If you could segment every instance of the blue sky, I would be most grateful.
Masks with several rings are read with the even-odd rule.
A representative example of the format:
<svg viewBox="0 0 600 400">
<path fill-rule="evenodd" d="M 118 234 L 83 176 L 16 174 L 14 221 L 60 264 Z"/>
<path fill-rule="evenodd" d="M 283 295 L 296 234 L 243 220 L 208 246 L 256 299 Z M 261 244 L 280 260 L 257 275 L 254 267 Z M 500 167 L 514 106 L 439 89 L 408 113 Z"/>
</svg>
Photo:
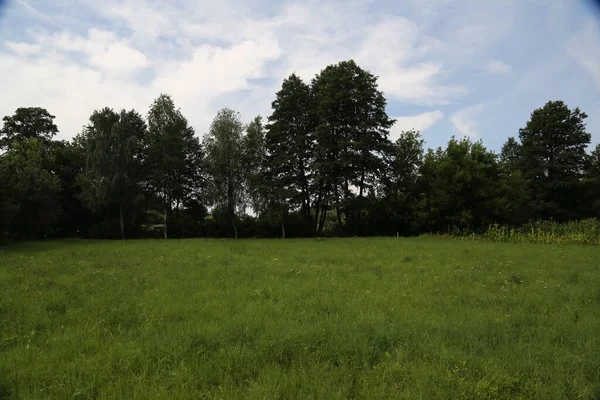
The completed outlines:
<svg viewBox="0 0 600 400">
<path fill-rule="evenodd" d="M 242 0 L 207 1 L 193 0 L 62 0 L 0 0 L 0 115 L 10 114 L 19 106 L 43 106 L 56 115 L 61 138 L 70 138 L 79 132 L 93 110 L 103 107 L 135 109 L 145 114 L 152 100 L 161 93 L 171 94 L 197 132 L 204 135 L 218 109 L 226 106 L 239 111 L 247 122 L 257 114 L 266 115 L 282 80 L 294 71 L 308 81 L 328 64 L 352 58 L 376 75 L 388 100 L 388 114 L 398 119 L 391 138 L 413 127 L 421 130 L 430 148 L 445 144 L 451 136 L 479 138 L 491 149 L 498 150 L 507 137 L 516 135 L 534 110 L 550 100 L 563 100 L 571 107 L 579 107 L 589 115 L 587 122 L 594 143 L 600 142 L 600 9 L 585 0 L 405 0 L 292 1 Z"/>
</svg>

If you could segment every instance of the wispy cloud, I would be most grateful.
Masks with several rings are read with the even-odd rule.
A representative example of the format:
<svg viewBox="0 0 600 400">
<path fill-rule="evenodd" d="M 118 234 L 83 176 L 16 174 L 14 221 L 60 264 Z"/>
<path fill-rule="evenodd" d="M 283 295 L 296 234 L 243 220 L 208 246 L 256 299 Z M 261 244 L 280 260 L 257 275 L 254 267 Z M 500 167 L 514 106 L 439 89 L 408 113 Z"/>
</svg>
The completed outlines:
<svg viewBox="0 0 600 400">
<path fill-rule="evenodd" d="M 228 19 L 214 18 L 228 9 L 217 6 L 197 9 L 191 1 L 165 5 L 165 9 L 158 9 L 156 3 L 137 0 L 104 3 L 101 8 L 93 3 L 87 3 L 114 23 L 111 30 L 91 27 L 85 32 L 63 29 L 53 32 L 39 32 L 30 43 L 5 44 L 14 51 L 12 55 L 0 54 L 0 61 L 15 68 L 0 78 L 2 86 L 14 91 L 19 71 L 29 71 L 28 81 L 37 83 L 19 89 L 22 99 L 34 99 L 47 105 L 57 115 L 60 128 L 70 135 L 80 127 L 94 108 L 110 105 L 115 107 L 132 106 L 144 110 L 154 96 L 163 91 L 171 94 L 201 132 L 217 109 L 228 104 L 221 103 L 224 95 L 236 93 L 238 105 L 249 113 L 268 114 L 271 98 L 283 78 L 295 71 L 308 80 L 328 64 L 351 58 L 380 76 L 380 87 L 390 99 L 417 104 L 448 104 L 468 92 L 465 86 L 445 83 L 443 60 L 437 60 L 435 54 L 444 46 L 441 41 L 421 31 L 416 23 L 400 16 L 381 16 L 369 13 L 365 1 L 342 3 L 293 2 L 281 7 L 277 14 L 266 16 L 231 13 Z M 49 86 L 42 65 L 48 65 L 47 70 L 70 70 L 71 74 L 56 73 Z M 0 100 L 0 111 L 9 112 L 14 100 Z M 134 77 L 143 70 L 148 70 L 146 84 L 139 84 Z M 25 57 L 42 48 L 36 61 Z M 77 114 L 72 111 L 86 105 L 89 111 Z M 96 93 L 85 98 L 79 92 Z M 252 83 L 258 79 L 268 79 L 260 84 Z M 78 93 L 66 93 L 76 87 Z M 114 88 L 118 95 L 108 92 Z"/>
<path fill-rule="evenodd" d="M 237 109 L 249 120 L 255 114 L 269 115 L 270 104 L 283 79 L 294 71 L 308 82 L 326 65 L 351 58 L 379 77 L 379 86 L 385 93 L 390 114 L 400 116 L 392 134 L 412 128 L 428 131 L 428 141 L 434 145 L 437 137 L 446 140 L 453 126 L 458 134 L 473 137 L 505 132 L 488 121 L 502 112 L 512 118 L 506 111 L 517 99 L 542 105 L 549 93 L 553 98 L 580 97 L 570 85 L 547 85 L 548 80 L 559 79 L 568 67 L 573 78 L 582 68 L 589 73 L 581 78 L 600 85 L 599 62 L 594 49 L 600 47 L 597 31 L 582 23 L 588 18 L 570 16 L 577 7 L 563 7 L 560 31 L 544 24 L 547 14 L 557 14 L 555 6 L 542 16 L 544 1 L 524 2 L 510 0 L 496 4 L 474 0 L 409 0 L 405 2 L 361 0 L 286 0 L 275 3 L 270 0 L 227 0 L 198 4 L 197 0 L 164 1 L 144 0 L 68 0 L 56 3 L 39 0 L 16 0 L 6 11 L 0 46 L 0 90 L 12 96 L 0 96 L 0 115 L 6 115 L 23 105 L 42 105 L 56 115 L 63 139 L 78 133 L 92 111 L 103 106 L 135 108 L 143 112 L 160 92 L 170 93 L 199 133 L 205 132 L 216 111 L 225 105 Z M 560 46 L 568 37 L 574 37 L 566 46 Z M 447 115 L 450 123 L 440 123 Z M 587 103 L 577 103 L 584 109 Z"/>
<path fill-rule="evenodd" d="M 411 116 L 407 116 L 393 117 L 397 120 L 390 132 L 390 139 L 395 140 L 401 136 L 402 132 L 414 129 L 422 132 L 431 127 L 439 121 L 444 118 L 443 112 L 439 110 L 435 110 Z"/>
<path fill-rule="evenodd" d="M 23 42 L 15 42 L 9 41 L 4 43 L 6 47 L 16 54 L 21 55 L 32 55 L 40 53 L 41 49 L 41 45 L 27 43 Z"/>
<path fill-rule="evenodd" d="M 474 139 L 478 137 L 476 124 L 471 114 L 474 111 L 471 109 L 464 109 L 452 115 L 450 119 L 453 125 L 460 135 Z"/>
</svg>

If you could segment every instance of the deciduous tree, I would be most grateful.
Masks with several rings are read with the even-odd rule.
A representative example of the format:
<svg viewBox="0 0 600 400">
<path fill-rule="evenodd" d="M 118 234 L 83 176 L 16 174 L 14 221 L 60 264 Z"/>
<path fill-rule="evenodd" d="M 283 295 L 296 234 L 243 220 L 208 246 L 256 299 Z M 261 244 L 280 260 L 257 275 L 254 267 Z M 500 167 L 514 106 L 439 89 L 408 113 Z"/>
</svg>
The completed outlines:
<svg viewBox="0 0 600 400">
<path fill-rule="evenodd" d="M 268 180 L 271 187 L 271 203 L 282 217 L 288 209 L 299 209 L 304 218 L 310 218 L 313 207 L 311 184 L 315 145 L 314 125 L 311 114 L 312 98 L 310 87 L 296 75 L 292 75 L 284 80 L 281 88 L 272 104 L 273 111 L 269 119 L 266 136 L 266 143 L 268 163 Z"/>
<path fill-rule="evenodd" d="M 247 167 L 244 163 L 243 137 L 244 127 L 239 113 L 227 108 L 220 110 L 211 125 L 209 132 L 204 139 L 204 145 L 206 153 L 206 165 L 208 178 L 207 197 L 211 205 L 228 219 L 234 231 L 234 237 L 238 238 L 237 220 L 247 203 L 246 178 Z"/>
<path fill-rule="evenodd" d="M 168 215 L 174 205 L 178 206 L 191 197 L 198 198 L 202 180 L 202 163 L 203 155 L 198 138 L 195 137 L 194 130 L 188 125 L 188 121 L 176 107 L 171 97 L 162 93 L 152 104 L 148 113 L 147 148 L 146 158 L 145 162 L 147 175 L 147 190 L 159 195 L 163 199 L 164 225 L 164 238 L 168 238 Z"/>
<path fill-rule="evenodd" d="M 588 116 L 578 108 L 571 110 L 563 101 L 550 101 L 543 107 L 535 110 L 524 128 L 520 129 L 519 136 L 521 143 L 521 149 L 519 157 L 519 166 L 525 177 L 531 182 L 531 186 L 534 196 L 533 212 L 536 217 L 547 218 L 556 218 L 562 220 L 577 217 L 571 211 L 576 208 L 574 194 L 582 176 L 587 160 L 586 149 L 590 142 L 591 136 L 586 130 L 584 121 Z"/>
<path fill-rule="evenodd" d="M 2 229 L 16 238 L 39 238 L 47 235 L 59 219 L 61 211 L 58 196 L 61 186 L 59 179 L 55 175 L 45 168 L 51 161 L 42 140 L 34 137 L 28 137 L 11 144 L 10 149 L 0 157 L 0 182 L 2 182 L 0 192 L 0 208 L 2 215 Z"/>
<path fill-rule="evenodd" d="M 344 225 L 342 215 L 352 225 L 354 210 L 350 210 L 350 199 L 354 197 L 353 188 L 356 188 L 357 196 L 361 198 L 369 191 L 375 190 L 385 169 L 385 152 L 390 149 L 388 135 L 394 120 L 390 119 L 385 111 L 386 103 L 384 95 L 378 88 L 377 77 L 359 67 L 354 61 L 350 60 L 326 67 L 312 82 L 313 110 L 316 123 L 316 137 L 315 168 L 317 183 L 317 205 L 322 211 L 333 205 L 336 209 L 338 225 Z"/>
<path fill-rule="evenodd" d="M 23 107 L 17 109 L 14 115 L 3 117 L 4 124 L 2 130 L 0 130 L 0 148 L 7 148 L 16 142 L 31 138 L 37 138 L 41 140 L 46 144 L 59 132 L 57 126 L 54 122 L 55 116 L 50 114 L 46 109 L 38 107 Z"/>
<path fill-rule="evenodd" d="M 146 133 L 146 125 L 141 116 L 133 110 L 128 112 L 124 110 L 118 114 L 108 107 L 95 112 L 90 116 L 90 124 L 84 129 L 83 138 L 86 145 L 87 159 L 86 171 L 80 175 L 79 181 L 82 188 L 82 197 L 89 208 L 97 212 L 112 204 L 118 205 L 121 237 L 125 239 L 125 231 L 124 214 L 126 205 L 131 202 L 139 188 L 137 181 L 141 161 L 138 148 L 143 141 Z"/>
</svg>

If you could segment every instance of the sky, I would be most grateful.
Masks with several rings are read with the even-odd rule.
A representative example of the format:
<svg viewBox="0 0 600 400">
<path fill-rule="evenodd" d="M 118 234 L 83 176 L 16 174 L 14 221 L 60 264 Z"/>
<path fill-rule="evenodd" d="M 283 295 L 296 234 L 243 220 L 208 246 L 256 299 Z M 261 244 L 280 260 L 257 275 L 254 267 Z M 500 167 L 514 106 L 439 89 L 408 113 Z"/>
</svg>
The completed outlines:
<svg viewBox="0 0 600 400">
<path fill-rule="evenodd" d="M 238 111 L 248 123 L 258 114 L 268 117 L 272 101 L 284 78 L 294 72 L 308 82 L 327 65 L 350 59 L 379 77 L 379 85 L 388 100 L 387 113 L 397 121 L 390 134 L 393 140 L 410 128 L 420 129 L 428 147 L 444 146 L 452 136 L 482 140 L 487 147 L 496 151 L 527 122 L 532 111 L 551 100 L 561 100 L 588 113 L 587 125 L 594 144 L 600 142 L 600 8 L 585 0 L 343 0 L 105 0 L 0 0 L 0 116 L 13 114 L 17 107 L 41 106 L 56 116 L 60 139 L 70 139 L 82 130 L 93 110 L 108 106 L 116 110 L 134 108 L 145 115 L 152 101 L 161 93 L 169 93 L 200 137 L 205 134 L 218 110 L 226 106 Z"/>
</svg>

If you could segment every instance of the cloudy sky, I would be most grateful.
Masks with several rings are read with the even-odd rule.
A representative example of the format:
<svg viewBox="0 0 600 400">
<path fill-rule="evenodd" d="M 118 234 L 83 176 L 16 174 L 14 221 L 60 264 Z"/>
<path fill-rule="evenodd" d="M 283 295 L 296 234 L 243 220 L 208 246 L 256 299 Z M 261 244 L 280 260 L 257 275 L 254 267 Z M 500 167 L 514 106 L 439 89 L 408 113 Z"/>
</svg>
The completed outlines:
<svg viewBox="0 0 600 400">
<path fill-rule="evenodd" d="M 508 136 L 516 135 L 533 110 L 549 100 L 564 100 L 571 107 L 578 106 L 588 114 L 588 130 L 597 144 L 600 140 L 600 10 L 584 0 L 346 0 L 342 1 L 310 0 L 61 0 L 0 0 L 0 115 L 11 114 L 19 106 L 43 106 L 56 116 L 61 138 L 70 138 L 79 132 L 93 110 L 103 107 L 135 109 L 145 114 L 152 100 L 161 93 L 170 93 L 200 136 L 205 133 L 218 109 L 226 106 L 240 111 L 247 122 L 256 114 L 269 115 L 271 102 L 283 79 L 294 71 L 308 81 L 326 65 L 351 58 L 376 75 L 388 100 L 388 113 L 398 120 L 391 137 L 397 137 L 402 129 L 420 128 L 430 148 L 444 144 L 453 135 L 482 139 L 487 146 L 497 151 Z"/>
</svg>

